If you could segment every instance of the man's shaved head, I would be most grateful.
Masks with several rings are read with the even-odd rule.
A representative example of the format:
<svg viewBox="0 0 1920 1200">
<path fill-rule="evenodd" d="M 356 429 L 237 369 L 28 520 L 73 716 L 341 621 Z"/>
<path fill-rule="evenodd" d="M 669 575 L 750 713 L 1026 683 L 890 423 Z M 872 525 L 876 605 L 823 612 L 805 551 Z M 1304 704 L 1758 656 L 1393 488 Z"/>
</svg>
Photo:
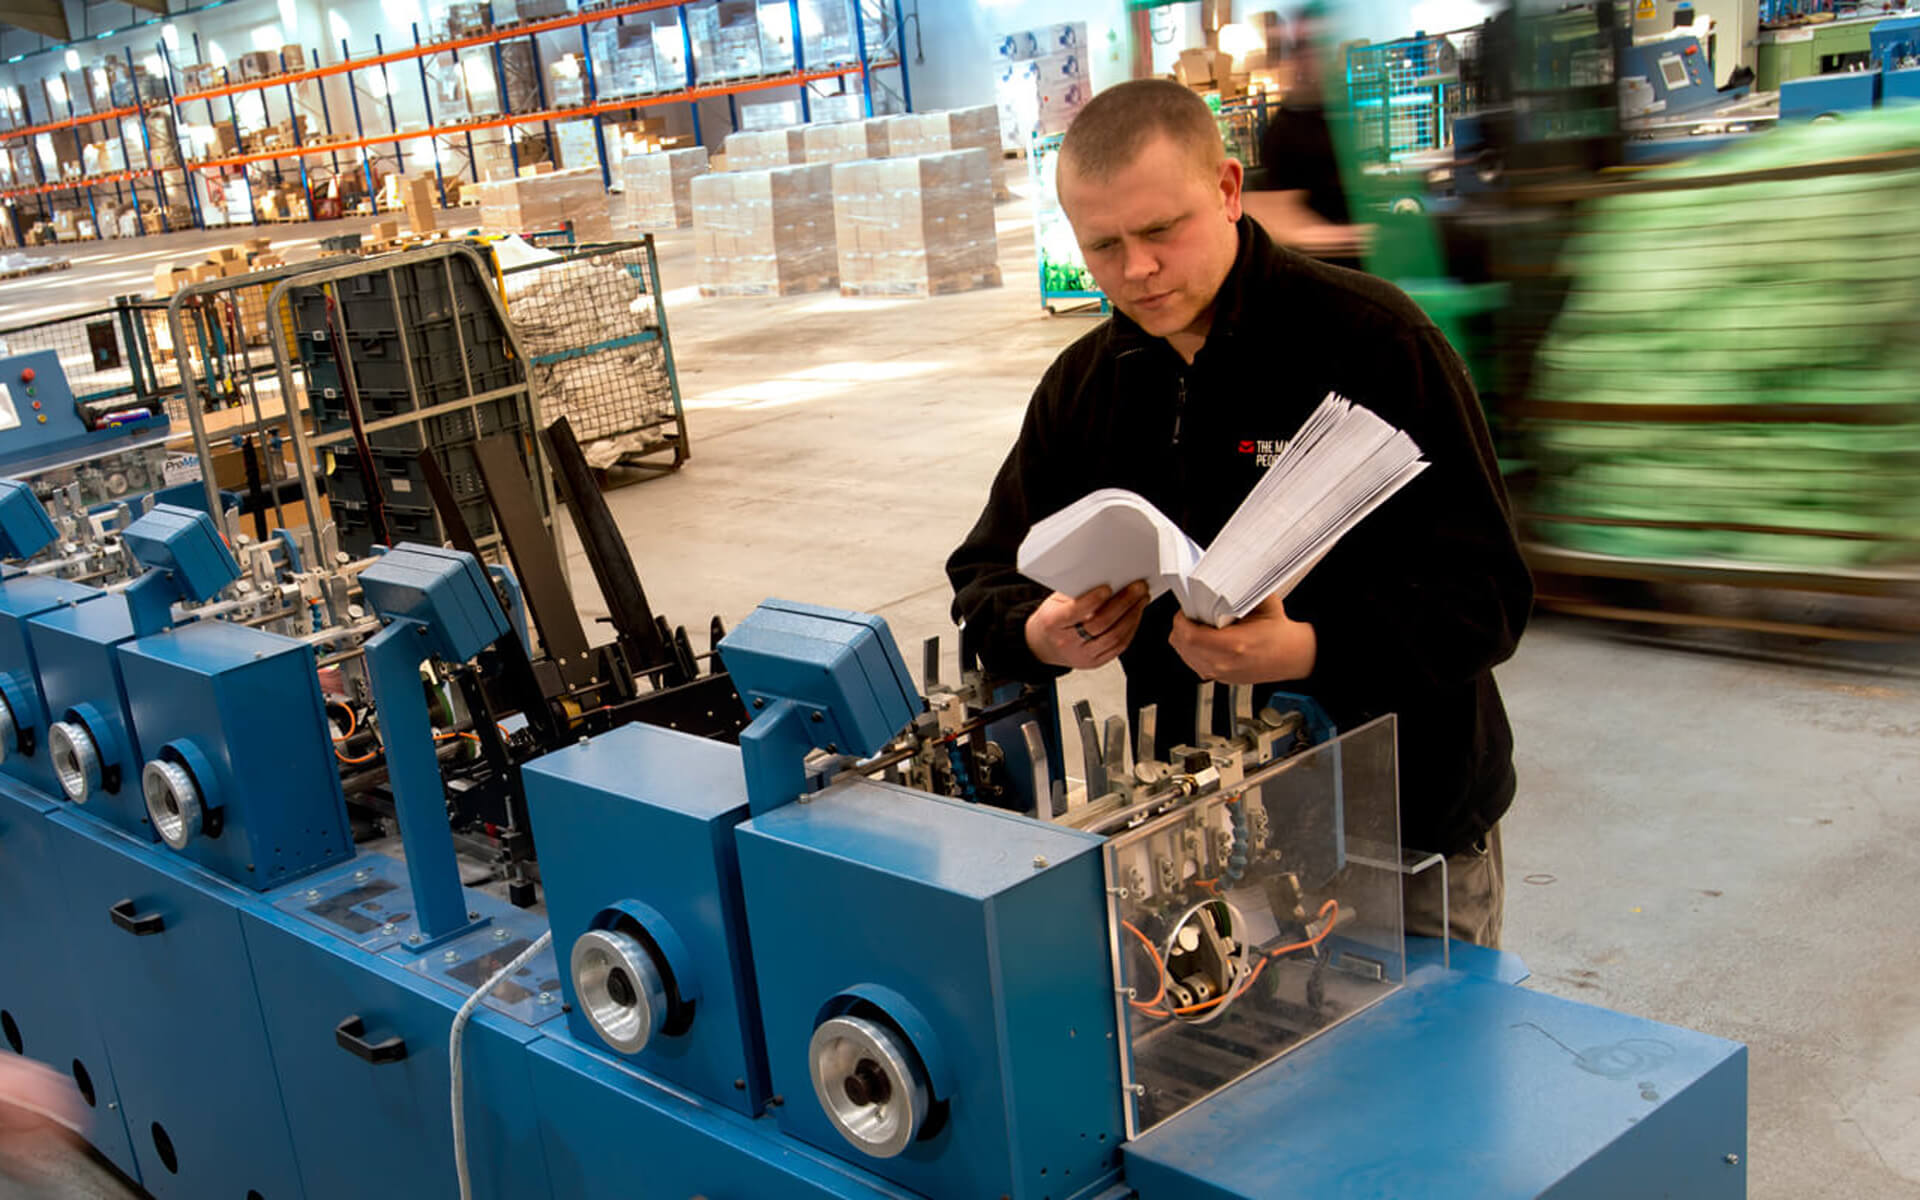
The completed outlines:
<svg viewBox="0 0 1920 1200">
<path fill-rule="evenodd" d="M 1202 99 L 1190 89 L 1167 79 L 1141 79 L 1118 84 L 1096 95 L 1073 120 L 1061 143 L 1061 165 L 1094 180 L 1107 178 L 1132 163 L 1144 147 L 1158 135 L 1191 152 L 1196 168 L 1211 174 L 1226 156 L 1215 116 Z"/>
</svg>

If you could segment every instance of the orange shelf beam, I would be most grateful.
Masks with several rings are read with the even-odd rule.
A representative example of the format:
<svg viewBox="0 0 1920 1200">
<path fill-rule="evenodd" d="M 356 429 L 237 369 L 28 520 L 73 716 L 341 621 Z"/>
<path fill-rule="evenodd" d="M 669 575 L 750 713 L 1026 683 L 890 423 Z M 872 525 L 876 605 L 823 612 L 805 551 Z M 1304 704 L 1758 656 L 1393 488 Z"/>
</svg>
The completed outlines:
<svg viewBox="0 0 1920 1200">
<path fill-rule="evenodd" d="M 346 72 L 413 60 L 418 58 L 555 30 L 577 27 L 584 24 L 673 7 L 685 0 L 636 0 L 630 3 L 617 4 L 593 11 L 582 11 L 560 17 L 528 22 L 514 27 L 417 46 L 334 64 L 285 73 L 264 79 L 231 83 L 215 88 L 177 95 L 174 102 L 178 104 L 220 98 L 245 92 L 290 85 L 329 77 Z"/>
<path fill-rule="evenodd" d="M 83 190 L 95 186 L 102 186 L 144 178 L 156 173 L 149 170 L 119 172 L 73 180 L 0 191 L 0 198 L 11 199 L 19 197 L 46 194 L 63 191 Z M 165 171 L 179 168 L 160 168 Z"/>
<path fill-rule="evenodd" d="M 141 110 L 137 106 L 113 109 L 103 113 L 81 114 L 62 120 L 15 130 L 0 131 L 0 139 L 14 139 L 29 138 L 38 134 L 102 122 L 112 121 L 138 114 Z"/>
<path fill-rule="evenodd" d="M 589 105 L 533 113 L 508 115 L 481 121 L 444 125 L 416 131 L 398 131 L 355 139 L 197 161 L 187 164 L 189 169 L 213 169 L 356 150 L 420 138 L 456 135 L 496 128 L 571 119 L 662 104 L 679 103 L 782 86 L 794 86 L 869 70 L 887 69 L 897 64 L 890 61 L 863 66 L 853 64 L 641 97 L 630 97 L 597 102 Z"/>
</svg>

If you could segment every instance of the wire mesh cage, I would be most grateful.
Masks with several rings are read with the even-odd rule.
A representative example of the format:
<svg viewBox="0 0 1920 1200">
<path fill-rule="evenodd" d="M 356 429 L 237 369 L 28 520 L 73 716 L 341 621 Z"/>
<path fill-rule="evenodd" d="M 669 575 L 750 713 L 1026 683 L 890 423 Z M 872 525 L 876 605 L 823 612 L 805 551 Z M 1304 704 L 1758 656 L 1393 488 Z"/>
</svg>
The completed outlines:
<svg viewBox="0 0 1920 1200">
<path fill-rule="evenodd" d="M 1409 155 L 1452 145 L 1451 118 L 1461 110 L 1465 94 L 1459 68 L 1460 60 L 1472 56 L 1477 30 L 1463 30 L 1439 35 L 1421 35 L 1384 43 L 1353 46 L 1347 50 L 1346 76 L 1347 90 L 1357 134 L 1356 149 L 1364 163 L 1394 162 Z"/>
<path fill-rule="evenodd" d="M 1573 185 L 1536 199 L 1564 201 L 1556 217 L 1510 226 L 1505 252 L 1551 273 L 1551 284 L 1518 292 L 1503 348 L 1533 347 L 1506 373 L 1516 452 L 1531 468 L 1519 479 L 1519 507 L 1545 602 L 1603 610 L 1648 604 L 1649 590 L 1590 586 L 1594 580 L 1721 585 L 1887 599 L 1895 604 L 1819 620 L 1915 632 L 1914 600 L 1920 593 L 1920 298 L 1920 130 L 1898 118 L 1861 122 L 1840 133 L 1779 130 L 1766 141 L 1631 180 Z M 1778 633 L 1819 624 L 1766 619 Z"/>
<path fill-rule="evenodd" d="M 508 311 L 529 354 L 543 411 L 549 420 L 567 416 L 591 465 L 600 470 L 620 465 L 671 471 L 687 460 L 690 451 L 667 322 L 659 290 L 656 250 L 651 235 L 638 240 L 570 249 L 501 271 Z"/>
</svg>

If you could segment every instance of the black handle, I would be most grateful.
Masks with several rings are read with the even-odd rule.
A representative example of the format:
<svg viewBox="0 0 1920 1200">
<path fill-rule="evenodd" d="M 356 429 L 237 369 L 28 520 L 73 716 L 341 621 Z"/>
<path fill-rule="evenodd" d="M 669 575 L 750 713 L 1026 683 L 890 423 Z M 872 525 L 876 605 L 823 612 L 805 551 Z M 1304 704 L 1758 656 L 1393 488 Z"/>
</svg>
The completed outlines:
<svg viewBox="0 0 1920 1200">
<path fill-rule="evenodd" d="M 136 915 L 134 899 L 126 898 L 110 906 L 110 917 L 115 925 L 134 936 L 148 936 L 162 933 L 165 927 L 164 918 L 158 913 Z"/>
<path fill-rule="evenodd" d="M 396 1036 L 372 1043 L 365 1040 L 365 1027 L 363 1019 L 358 1014 L 347 1017 L 336 1026 L 335 1035 L 337 1044 L 367 1062 L 376 1065 L 402 1061 L 407 1055 L 407 1049 L 403 1038 Z"/>
</svg>

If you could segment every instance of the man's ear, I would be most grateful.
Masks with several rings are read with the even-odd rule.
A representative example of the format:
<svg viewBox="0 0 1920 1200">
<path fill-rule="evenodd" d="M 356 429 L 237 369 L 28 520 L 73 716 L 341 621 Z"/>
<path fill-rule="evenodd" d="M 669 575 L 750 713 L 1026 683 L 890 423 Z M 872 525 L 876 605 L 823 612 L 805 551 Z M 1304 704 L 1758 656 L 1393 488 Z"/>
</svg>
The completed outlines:
<svg viewBox="0 0 1920 1200">
<path fill-rule="evenodd" d="M 1244 167 L 1238 160 L 1230 156 L 1225 156 L 1217 169 L 1219 174 L 1218 182 L 1226 212 L 1230 220 L 1237 222 L 1242 214 L 1242 194 L 1244 179 Z"/>
</svg>

